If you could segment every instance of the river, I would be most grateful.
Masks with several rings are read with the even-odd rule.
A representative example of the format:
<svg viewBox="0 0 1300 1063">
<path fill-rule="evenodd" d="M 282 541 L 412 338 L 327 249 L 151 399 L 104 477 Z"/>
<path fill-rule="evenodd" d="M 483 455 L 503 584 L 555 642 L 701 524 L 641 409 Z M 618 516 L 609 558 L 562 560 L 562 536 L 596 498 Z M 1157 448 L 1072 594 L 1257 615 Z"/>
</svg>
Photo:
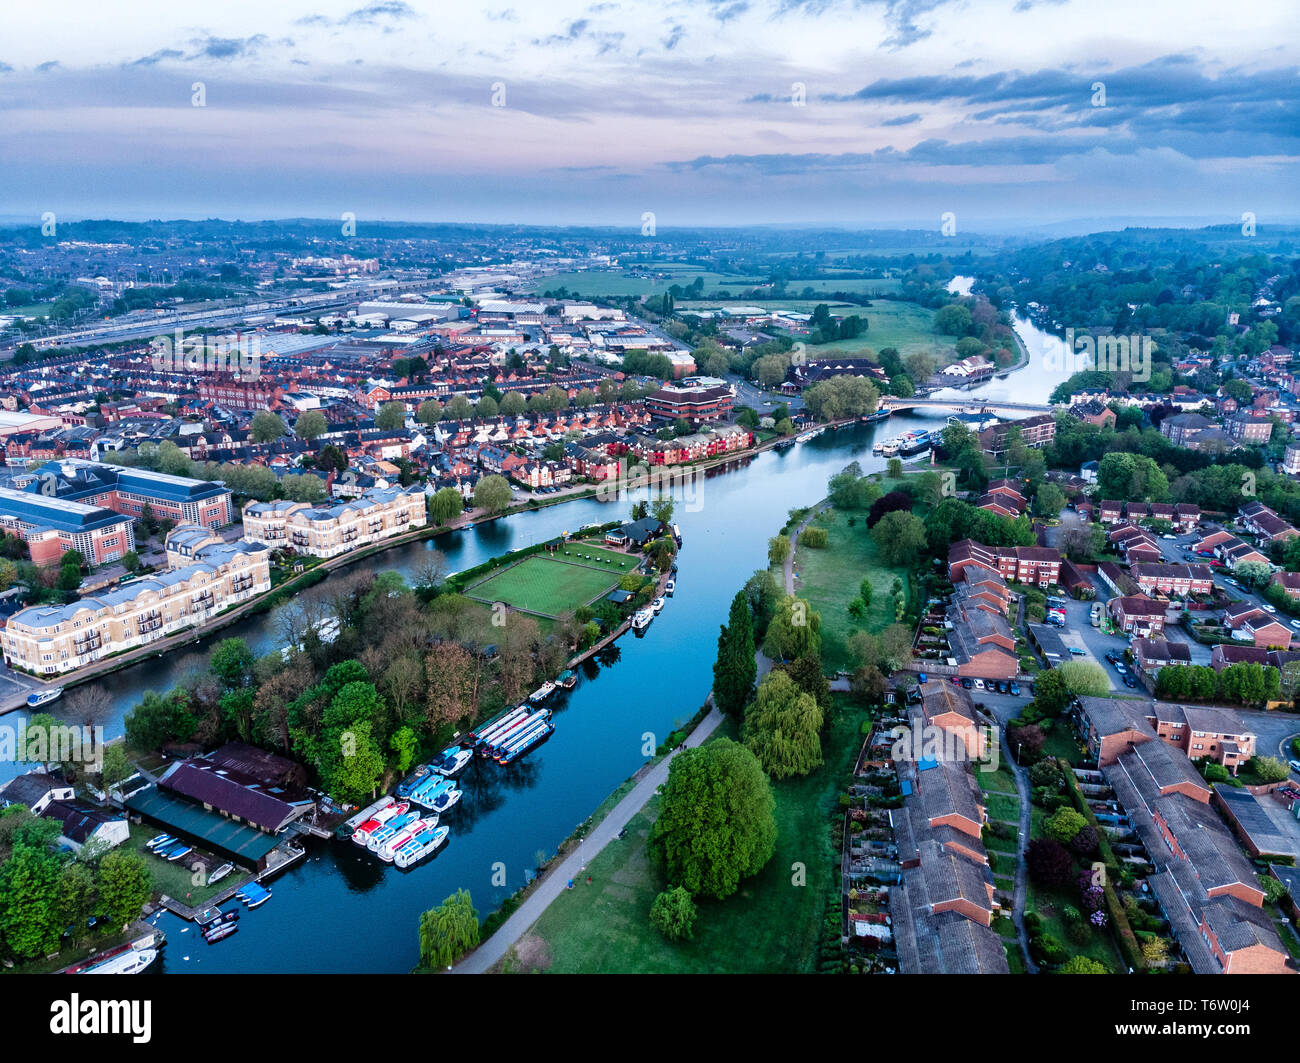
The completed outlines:
<svg viewBox="0 0 1300 1063">
<path fill-rule="evenodd" d="M 899 417 L 909 429 L 942 427 L 945 415 L 907 414 L 873 425 L 832 432 L 782 452 L 771 451 L 709 472 L 690 512 L 679 502 L 676 520 L 683 534 L 676 594 L 643 637 L 623 636 L 604 663 L 588 662 L 574 691 L 554 698 L 556 732 L 547 742 L 508 768 L 476 760 L 464 775 L 462 802 L 444 818 L 452 833 L 442 852 L 405 873 L 344 842 L 310 841 L 306 860 L 272 880 L 273 901 L 242 918 L 239 933 L 213 947 L 200 941 L 191 925 L 167 913 L 158 919 L 170 942 L 158 967 L 168 973 L 297 972 L 378 973 L 406 972 L 418 961 L 418 916 L 461 887 L 468 888 L 481 915 L 491 912 L 522 885 L 540 850 L 549 855 L 612 791 L 646 761 L 644 751 L 696 713 L 710 687 L 717 633 L 735 593 L 754 570 L 766 564 L 766 541 L 782 524 L 787 510 L 820 501 L 828 478 L 854 459 L 868 472 L 884 468 L 885 459 L 871 454 L 872 441 L 900 434 Z M 303 593 L 310 596 L 329 594 L 334 581 L 358 570 L 392 570 L 411 576 L 431 548 L 443 551 L 453 571 L 580 526 L 626 516 L 631 500 L 610 504 L 588 499 L 526 513 L 390 550 L 348 568 Z M 121 734 L 121 720 L 147 689 L 166 690 L 189 673 L 205 667 L 207 652 L 221 638 L 241 636 L 260 654 L 277 648 L 275 613 L 243 620 L 188 649 L 124 669 L 99 681 L 114 700 L 108 738 Z M 1015 392 L 1020 401 L 1044 401 L 1054 382 L 1036 376 Z M 0 780 L 16 774 L 15 765 L 0 765 Z M 997 380 L 985 388 L 1010 386 Z"/>
</svg>

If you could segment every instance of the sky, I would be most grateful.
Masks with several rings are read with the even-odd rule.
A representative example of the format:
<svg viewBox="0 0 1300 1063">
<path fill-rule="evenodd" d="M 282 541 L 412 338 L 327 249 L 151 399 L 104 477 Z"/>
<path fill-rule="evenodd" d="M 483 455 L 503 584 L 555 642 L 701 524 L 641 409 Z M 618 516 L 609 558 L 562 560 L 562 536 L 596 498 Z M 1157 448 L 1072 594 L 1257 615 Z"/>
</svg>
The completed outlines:
<svg viewBox="0 0 1300 1063">
<path fill-rule="evenodd" d="M 1294 0 L 807 0 L 459 0 L 217 2 L 47 0 L 9 8 L 0 48 L 0 217 L 232 218 L 329 217 L 570 225 L 640 226 L 648 211 L 658 227 L 787 223 L 938 227 L 946 213 L 958 230 L 1008 231 L 1076 219 L 1116 217 L 1236 222 L 1248 211 L 1261 223 L 1300 219 L 1300 36 L 1294 32 Z"/>
</svg>

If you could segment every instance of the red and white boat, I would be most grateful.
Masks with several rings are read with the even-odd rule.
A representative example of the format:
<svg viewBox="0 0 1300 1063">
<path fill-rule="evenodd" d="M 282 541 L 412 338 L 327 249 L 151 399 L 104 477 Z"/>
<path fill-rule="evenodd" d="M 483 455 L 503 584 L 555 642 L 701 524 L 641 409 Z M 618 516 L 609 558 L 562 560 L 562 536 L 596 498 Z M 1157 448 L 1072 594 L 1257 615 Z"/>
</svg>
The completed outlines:
<svg viewBox="0 0 1300 1063">
<path fill-rule="evenodd" d="M 372 832 L 378 829 L 390 820 L 407 812 L 409 808 L 409 802 L 399 802 L 384 807 L 373 813 L 371 817 L 356 828 L 352 836 L 353 843 L 366 848 Z"/>
</svg>

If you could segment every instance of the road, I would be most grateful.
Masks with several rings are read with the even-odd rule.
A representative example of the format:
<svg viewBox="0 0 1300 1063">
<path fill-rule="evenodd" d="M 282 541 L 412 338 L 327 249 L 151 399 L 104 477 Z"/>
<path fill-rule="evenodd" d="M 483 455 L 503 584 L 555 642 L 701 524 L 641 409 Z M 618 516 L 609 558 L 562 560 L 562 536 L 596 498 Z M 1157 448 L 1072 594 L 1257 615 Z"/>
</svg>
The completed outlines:
<svg viewBox="0 0 1300 1063">
<path fill-rule="evenodd" d="M 638 813 L 667 779 L 670 765 L 676 754 L 675 750 L 649 770 L 634 787 L 559 865 L 549 870 L 533 892 L 490 938 L 452 968 L 453 973 L 487 973 L 533 925 L 556 897 L 567 888 L 570 881 L 576 881 L 587 865 L 610 841 L 614 840 L 632 817 Z M 705 741 L 723 720 L 723 714 L 715 707 L 685 741 L 685 746 L 693 748 Z"/>
</svg>

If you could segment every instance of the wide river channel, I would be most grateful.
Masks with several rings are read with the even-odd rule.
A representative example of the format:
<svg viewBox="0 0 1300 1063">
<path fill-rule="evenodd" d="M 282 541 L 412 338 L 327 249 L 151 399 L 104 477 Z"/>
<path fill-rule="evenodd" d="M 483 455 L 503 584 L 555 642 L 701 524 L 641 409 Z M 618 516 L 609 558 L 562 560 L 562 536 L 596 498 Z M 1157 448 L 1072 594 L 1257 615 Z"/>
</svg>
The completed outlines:
<svg viewBox="0 0 1300 1063">
<path fill-rule="evenodd" d="M 549 855 L 605 798 L 644 763 L 648 733 L 651 747 L 697 711 L 710 688 L 717 635 L 732 597 L 754 570 L 765 565 L 767 539 L 780 528 L 789 509 L 814 503 L 824 497 L 827 479 L 854 459 L 868 472 L 884 468 L 885 459 L 871 454 L 872 442 L 907 430 L 942 428 L 946 412 L 899 415 L 879 424 L 827 432 L 815 440 L 710 471 L 689 505 L 679 498 L 675 518 L 683 534 L 676 594 L 643 637 L 624 636 L 604 663 L 586 665 L 576 690 L 552 699 L 557 731 L 547 742 L 508 768 L 476 759 L 463 777 L 464 798 L 444 818 L 452 833 L 440 853 L 404 873 L 346 842 L 309 840 L 307 857 L 271 882 L 273 901 L 242 918 L 239 933 L 209 948 L 189 924 L 167 913 L 158 922 L 170 939 L 159 967 L 168 972 L 406 972 L 418 961 L 418 916 L 462 886 L 485 916 L 523 885 L 541 850 Z M 332 581 L 361 569 L 396 571 L 411 577 L 430 548 L 444 552 L 451 572 L 582 525 L 625 517 L 631 501 L 603 503 L 589 498 L 510 517 L 418 544 L 397 547 L 345 569 L 303 594 L 329 595 Z M 237 635 L 261 655 L 278 647 L 275 613 L 237 623 L 184 650 L 129 667 L 99 681 L 115 702 L 106 737 L 121 735 L 123 717 L 148 689 L 163 691 L 203 667 L 214 642 Z M 1043 403 L 1063 374 L 1046 372 L 1040 361 L 1054 340 L 1020 318 L 1016 329 L 1031 354 L 1031 366 L 961 397 Z M 0 763 L 0 782 L 13 776 L 17 766 Z"/>
</svg>

